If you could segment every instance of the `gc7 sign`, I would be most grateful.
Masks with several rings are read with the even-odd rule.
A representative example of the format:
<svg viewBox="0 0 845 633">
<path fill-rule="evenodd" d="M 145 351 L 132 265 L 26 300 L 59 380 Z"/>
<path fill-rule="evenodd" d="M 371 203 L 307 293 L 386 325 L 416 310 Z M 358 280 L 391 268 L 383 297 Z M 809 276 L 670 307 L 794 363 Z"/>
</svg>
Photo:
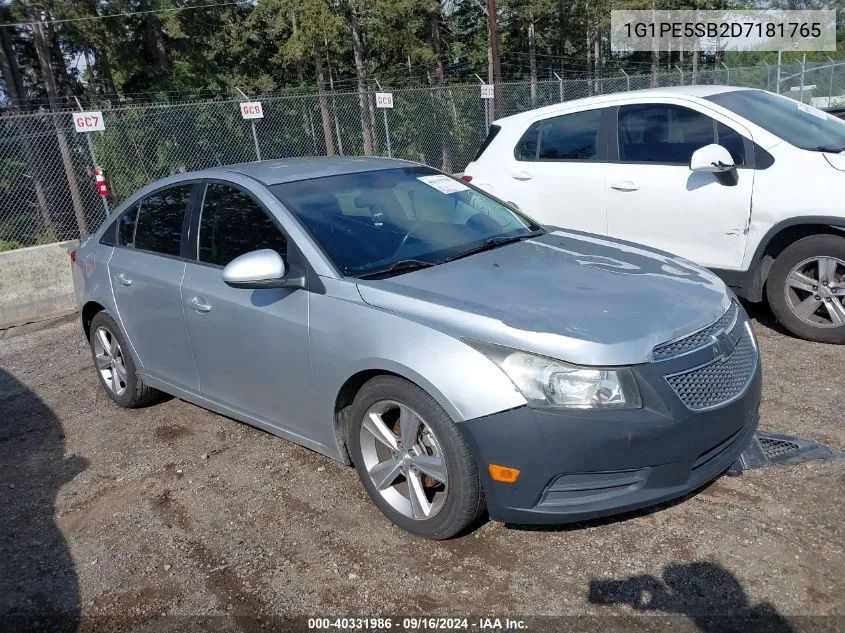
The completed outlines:
<svg viewBox="0 0 845 633">
<path fill-rule="evenodd" d="M 82 132 L 103 131 L 105 128 L 102 111 L 89 111 L 85 112 L 73 113 L 72 115 L 76 132 Z"/>
<path fill-rule="evenodd" d="M 240 105 L 240 109 L 243 119 L 258 119 L 263 118 L 263 112 L 261 102 L 242 102 Z"/>
</svg>

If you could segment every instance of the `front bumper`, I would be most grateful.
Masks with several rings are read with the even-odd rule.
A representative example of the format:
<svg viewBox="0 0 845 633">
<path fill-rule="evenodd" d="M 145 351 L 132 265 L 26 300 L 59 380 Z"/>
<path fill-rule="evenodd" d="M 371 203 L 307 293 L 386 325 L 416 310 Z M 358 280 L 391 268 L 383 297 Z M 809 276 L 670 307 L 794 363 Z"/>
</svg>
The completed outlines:
<svg viewBox="0 0 845 633">
<path fill-rule="evenodd" d="M 634 367 L 643 400 L 643 409 L 624 411 L 542 411 L 522 407 L 461 423 L 482 478 L 490 516 L 496 520 L 512 523 L 562 523 L 586 520 L 641 508 L 688 494 L 724 472 L 735 462 L 756 431 L 763 378 L 758 353 L 753 373 L 742 394 L 726 404 L 702 411 L 688 410 L 664 378 L 701 360 L 695 355 Z M 521 470 L 517 483 L 507 484 L 493 481 L 487 468 L 490 463 Z"/>
</svg>

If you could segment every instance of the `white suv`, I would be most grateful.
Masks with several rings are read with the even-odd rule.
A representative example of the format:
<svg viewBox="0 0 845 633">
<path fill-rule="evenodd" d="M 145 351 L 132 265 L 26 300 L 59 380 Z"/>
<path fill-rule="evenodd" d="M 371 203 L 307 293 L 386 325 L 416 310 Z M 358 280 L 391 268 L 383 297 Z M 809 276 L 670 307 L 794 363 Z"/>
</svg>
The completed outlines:
<svg viewBox="0 0 845 633">
<path fill-rule="evenodd" d="M 672 252 L 715 270 L 739 296 L 756 303 L 766 298 L 780 323 L 801 338 L 845 344 L 845 122 L 802 103 L 763 91 L 720 86 L 694 86 L 613 94 L 566 102 L 496 120 L 473 162 L 466 167 L 464 179 L 546 223 L 629 240 Z"/>
</svg>

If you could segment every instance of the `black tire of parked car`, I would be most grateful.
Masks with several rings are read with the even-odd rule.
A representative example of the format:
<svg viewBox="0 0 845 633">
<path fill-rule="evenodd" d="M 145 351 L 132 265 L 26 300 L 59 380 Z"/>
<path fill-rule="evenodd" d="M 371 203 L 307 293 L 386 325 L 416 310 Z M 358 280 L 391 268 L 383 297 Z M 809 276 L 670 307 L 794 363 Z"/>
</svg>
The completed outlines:
<svg viewBox="0 0 845 633">
<path fill-rule="evenodd" d="M 105 311 L 100 311 L 93 318 L 90 325 L 89 343 L 96 373 L 105 391 L 110 398 L 119 405 L 126 408 L 136 408 L 148 405 L 157 399 L 161 395 L 158 390 L 146 385 L 137 372 L 136 365 L 128 344 L 120 328 L 111 316 Z M 126 389 L 123 394 L 118 395 L 107 386 L 101 373 L 97 369 L 97 361 L 93 338 L 100 327 L 107 329 L 112 336 L 116 338 L 120 346 L 121 354 L 126 372 Z"/>
<path fill-rule="evenodd" d="M 438 540 L 448 539 L 463 533 L 476 524 L 486 509 L 485 499 L 477 468 L 466 441 L 457 425 L 440 405 L 426 392 L 407 380 L 394 376 L 378 376 L 367 382 L 358 392 L 351 407 L 351 426 L 348 438 L 351 457 L 361 480 L 374 503 L 393 523 L 410 532 L 423 537 Z M 442 449 L 448 471 L 449 487 L 445 503 L 441 510 L 432 518 L 424 520 L 413 519 L 402 514 L 387 503 L 373 484 L 364 464 L 360 440 L 361 428 L 365 413 L 376 403 L 385 400 L 392 400 L 406 405 L 418 413 L 433 432 Z"/>
<path fill-rule="evenodd" d="M 781 325 L 797 336 L 810 341 L 839 344 L 845 343 L 845 325 L 834 327 L 816 327 L 801 320 L 790 310 L 785 286 L 788 274 L 801 262 L 814 257 L 834 257 L 845 262 L 845 237 L 824 234 L 806 237 L 795 242 L 786 248 L 775 260 L 770 270 L 766 284 L 767 300 L 775 316 Z"/>
</svg>

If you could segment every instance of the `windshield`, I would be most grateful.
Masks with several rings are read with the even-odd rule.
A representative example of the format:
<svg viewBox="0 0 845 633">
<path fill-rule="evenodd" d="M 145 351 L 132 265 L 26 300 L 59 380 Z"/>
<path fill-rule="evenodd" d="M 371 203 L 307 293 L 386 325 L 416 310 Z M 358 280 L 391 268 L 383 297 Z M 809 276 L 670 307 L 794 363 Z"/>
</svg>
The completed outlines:
<svg viewBox="0 0 845 633">
<path fill-rule="evenodd" d="M 427 265 L 437 264 L 503 240 L 536 234 L 540 227 L 532 221 L 492 198 L 460 181 L 425 167 L 410 167 L 348 174 L 280 184 L 270 188 L 273 192 L 308 230 L 337 268 L 346 276 L 361 276 L 381 271 L 396 274 Z"/>
<path fill-rule="evenodd" d="M 707 99 L 743 117 L 797 147 L 804 149 L 817 150 L 824 148 L 840 151 L 845 148 L 845 122 L 825 113 L 818 109 L 788 98 L 757 90 L 740 90 L 711 95 Z"/>
</svg>

